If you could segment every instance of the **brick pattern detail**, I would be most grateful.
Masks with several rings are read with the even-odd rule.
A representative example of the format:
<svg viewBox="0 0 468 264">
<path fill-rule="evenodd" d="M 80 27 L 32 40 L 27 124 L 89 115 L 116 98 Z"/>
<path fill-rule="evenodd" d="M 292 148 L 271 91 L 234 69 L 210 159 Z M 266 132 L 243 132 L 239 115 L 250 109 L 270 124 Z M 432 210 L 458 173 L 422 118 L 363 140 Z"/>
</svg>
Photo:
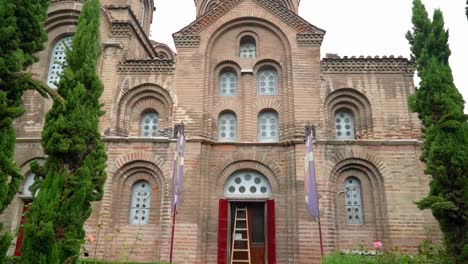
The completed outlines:
<svg viewBox="0 0 468 264">
<path fill-rule="evenodd" d="M 384 56 L 381 58 L 377 56 L 373 58 L 369 56 L 367 57 L 362 56 L 358 57 L 353 56 L 349 57 L 345 56 L 342 58 L 335 56 L 324 58 L 321 63 L 321 68 L 322 72 L 331 73 L 353 73 L 376 72 L 395 73 L 414 74 L 415 68 L 413 63 L 409 60 L 400 56 L 396 58 L 393 56 Z"/>
<path fill-rule="evenodd" d="M 175 67 L 174 60 L 158 59 L 154 59 L 150 60 L 128 60 L 119 63 L 118 68 L 118 72 L 125 73 L 155 73 L 170 74 L 174 74 Z"/>
<path fill-rule="evenodd" d="M 320 34 L 297 34 L 297 39 L 298 45 L 303 46 L 319 46 L 321 45 L 323 41 L 324 35 L 323 33 L 318 33 Z"/>
</svg>

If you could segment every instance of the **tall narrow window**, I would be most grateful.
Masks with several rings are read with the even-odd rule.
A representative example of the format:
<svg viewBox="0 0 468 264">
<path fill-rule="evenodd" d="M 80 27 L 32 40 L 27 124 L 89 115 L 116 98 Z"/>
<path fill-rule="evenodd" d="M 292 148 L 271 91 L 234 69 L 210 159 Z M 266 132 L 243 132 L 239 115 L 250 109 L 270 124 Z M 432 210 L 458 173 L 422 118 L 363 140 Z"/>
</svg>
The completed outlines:
<svg viewBox="0 0 468 264">
<path fill-rule="evenodd" d="M 236 141 L 237 137 L 237 122 L 236 115 L 233 113 L 227 112 L 229 113 L 224 113 L 220 114 L 219 118 L 218 129 L 218 141 L 223 142 L 231 142 Z"/>
<path fill-rule="evenodd" d="M 68 36 L 63 38 L 56 43 L 53 48 L 51 53 L 51 57 L 50 61 L 47 81 L 47 85 L 52 88 L 56 88 L 56 83 L 60 82 L 60 75 L 62 74 L 64 65 L 66 62 L 66 47 L 71 47 L 72 37 Z"/>
<path fill-rule="evenodd" d="M 27 176 L 29 177 L 27 177 L 22 190 L 22 196 L 26 197 L 31 198 L 33 197 L 31 187 L 34 184 L 35 180 L 35 175 L 36 174 L 32 173 Z"/>
<path fill-rule="evenodd" d="M 346 218 L 348 224 L 362 224 L 363 222 L 362 216 L 361 193 L 361 185 L 359 180 L 355 177 L 348 177 L 345 181 L 345 198 Z"/>
<path fill-rule="evenodd" d="M 219 80 L 219 94 L 222 96 L 233 96 L 237 95 L 237 76 L 235 72 L 231 70 L 227 70 L 220 73 Z"/>
<path fill-rule="evenodd" d="M 354 123 L 353 116 L 350 112 L 344 111 L 337 111 L 335 115 L 335 121 L 336 139 L 343 140 L 350 140 L 354 139 L 355 136 L 354 131 Z"/>
<path fill-rule="evenodd" d="M 278 91 L 277 86 L 277 74 L 276 70 L 272 69 L 264 69 L 257 72 L 257 93 L 260 95 L 277 95 Z"/>
<path fill-rule="evenodd" d="M 147 112 L 143 114 L 141 119 L 140 126 L 140 135 L 146 137 L 153 137 L 157 136 L 158 124 L 158 113 L 153 111 L 154 112 Z"/>
<path fill-rule="evenodd" d="M 275 112 L 271 111 L 267 111 L 259 114 L 258 121 L 258 138 L 259 142 L 278 142 L 279 140 L 279 127 L 278 114 Z"/>
<path fill-rule="evenodd" d="M 144 24 L 145 16 L 146 8 L 145 4 L 145 0 L 140 0 L 141 11 L 139 12 L 141 12 L 140 25 L 143 26 Z"/>
<path fill-rule="evenodd" d="M 135 183 L 132 188 L 131 206 L 130 211 L 129 224 L 148 224 L 149 222 L 150 209 L 151 191 L 151 185 L 146 181 L 142 180 Z"/>
<path fill-rule="evenodd" d="M 255 40 L 253 37 L 249 36 L 243 36 L 240 42 L 240 52 L 239 56 L 242 58 L 255 58 L 256 56 L 256 45 Z"/>
</svg>

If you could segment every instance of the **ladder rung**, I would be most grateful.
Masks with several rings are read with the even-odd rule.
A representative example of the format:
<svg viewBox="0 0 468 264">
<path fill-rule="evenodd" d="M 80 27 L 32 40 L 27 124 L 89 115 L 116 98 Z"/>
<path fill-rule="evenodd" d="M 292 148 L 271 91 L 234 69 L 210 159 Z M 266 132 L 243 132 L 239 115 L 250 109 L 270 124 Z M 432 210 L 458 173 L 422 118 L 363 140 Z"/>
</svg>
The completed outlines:
<svg viewBox="0 0 468 264">
<path fill-rule="evenodd" d="M 242 238 L 238 239 L 233 239 L 236 241 L 247 241 L 249 240 L 245 238 Z"/>
<path fill-rule="evenodd" d="M 246 211 L 248 209 L 244 208 L 237 208 L 238 211 Z"/>
<path fill-rule="evenodd" d="M 247 228 L 235 228 L 235 230 L 240 231 L 247 231 Z"/>
<path fill-rule="evenodd" d="M 231 262 L 236 263 L 238 262 L 243 263 L 250 263 L 250 260 L 234 260 Z"/>
<path fill-rule="evenodd" d="M 238 249 L 234 248 L 233 251 L 233 252 L 235 251 L 246 252 L 250 250 L 248 249 Z"/>
</svg>

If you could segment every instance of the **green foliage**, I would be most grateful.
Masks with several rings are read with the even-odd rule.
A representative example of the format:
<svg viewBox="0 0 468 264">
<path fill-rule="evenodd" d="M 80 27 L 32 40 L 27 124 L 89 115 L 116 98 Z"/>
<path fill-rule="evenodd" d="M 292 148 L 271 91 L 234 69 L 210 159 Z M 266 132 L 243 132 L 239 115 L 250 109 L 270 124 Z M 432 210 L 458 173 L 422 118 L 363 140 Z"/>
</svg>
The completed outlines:
<svg viewBox="0 0 468 264">
<path fill-rule="evenodd" d="M 467 206 L 468 198 L 468 117 L 463 113 L 464 105 L 463 99 L 453 82 L 453 78 L 449 63 L 450 50 L 448 46 L 448 32 L 444 28 L 443 16 L 440 10 L 435 10 L 431 22 L 424 7 L 420 0 L 413 0 L 413 31 L 406 34 L 417 66 L 418 73 L 421 79 L 420 87 L 410 99 L 409 103 L 412 110 L 418 113 L 418 117 L 422 120 L 424 127 L 423 132 L 424 142 L 421 160 L 426 163 L 425 173 L 432 176 L 429 195 L 418 202 L 419 209 L 431 209 L 444 234 L 444 241 L 449 254 L 455 257 L 455 263 L 468 263 L 468 210 Z"/>
<path fill-rule="evenodd" d="M 428 239 L 420 246 L 417 254 L 409 254 L 397 248 L 387 251 L 378 251 L 374 254 L 370 254 L 371 252 L 365 249 L 360 249 L 349 253 L 333 252 L 322 259 L 322 264 L 393 264 L 397 263 L 402 264 L 450 264 L 454 263 L 452 259 L 447 256 L 443 248 L 433 245 Z"/>
<path fill-rule="evenodd" d="M 29 89 L 37 91 L 44 95 L 50 90 L 42 83 L 32 80 L 31 75 L 23 72 L 32 64 L 38 60 L 35 54 L 43 49 L 43 43 L 48 39 L 43 24 L 47 18 L 48 0 L 0 0 L 0 123 L 0 214 L 8 206 L 16 193 L 22 178 L 18 168 L 14 161 L 14 152 L 16 137 L 15 131 L 12 125 L 14 120 L 24 113 L 22 97 L 24 92 Z M 0 263 L 4 262 L 6 251 L 10 245 L 12 237 L 8 234 L 0 236 Z"/>
<path fill-rule="evenodd" d="M 91 202 L 101 200 L 103 193 L 103 185 L 106 179 L 105 164 L 107 158 L 98 128 L 99 122 L 99 117 L 103 114 L 99 100 L 103 90 L 103 86 L 96 72 L 96 64 L 100 53 L 99 38 L 100 4 L 98 0 L 87 0 L 84 5 L 78 23 L 78 28 L 73 40 L 71 49 L 67 50 L 66 59 L 67 63 L 58 86 L 58 94 L 67 100 L 63 103 L 54 102 L 52 109 L 48 112 L 42 138 L 42 144 L 45 152 L 48 156 L 44 166 L 33 165 L 33 171 L 44 178 L 36 184 L 40 191 L 27 213 L 27 220 L 24 229 L 25 240 L 22 249 L 22 263 L 78 263 L 81 246 L 84 242 L 84 223 L 91 213 Z"/>
</svg>

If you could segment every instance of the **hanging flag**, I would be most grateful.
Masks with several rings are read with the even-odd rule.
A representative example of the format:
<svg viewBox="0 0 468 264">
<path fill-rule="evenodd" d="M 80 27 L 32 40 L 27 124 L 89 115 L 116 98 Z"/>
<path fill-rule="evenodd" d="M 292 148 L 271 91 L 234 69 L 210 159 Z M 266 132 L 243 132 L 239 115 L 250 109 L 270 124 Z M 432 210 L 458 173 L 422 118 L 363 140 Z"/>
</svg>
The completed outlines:
<svg viewBox="0 0 468 264">
<path fill-rule="evenodd" d="M 175 153 L 174 157 L 173 176 L 173 191 L 172 200 L 171 213 L 174 214 L 176 209 L 180 206 L 180 196 L 182 188 L 182 182 L 184 171 L 184 153 L 185 145 L 184 124 L 178 124 L 175 128 L 178 136 Z"/>
<path fill-rule="evenodd" d="M 304 167 L 305 169 L 304 181 L 305 195 L 305 200 L 307 208 L 308 213 L 317 221 L 319 221 L 319 208 L 317 192 L 316 183 L 315 166 L 314 162 L 313 149 L 313 134 L 312 127 L 307 126 L 306 129 L 305 161 Z"/>
</svg>

